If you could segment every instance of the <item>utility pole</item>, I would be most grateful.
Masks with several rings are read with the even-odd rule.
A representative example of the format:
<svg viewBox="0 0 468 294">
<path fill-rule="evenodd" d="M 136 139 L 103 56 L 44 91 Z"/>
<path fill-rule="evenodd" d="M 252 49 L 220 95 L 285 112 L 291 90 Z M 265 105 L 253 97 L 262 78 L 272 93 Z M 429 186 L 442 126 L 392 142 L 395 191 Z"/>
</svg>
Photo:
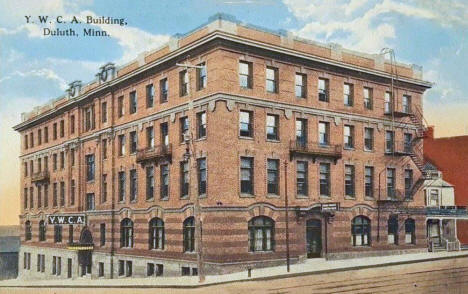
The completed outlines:
<svg viewBox="0 0 468 294">
<path fill-rule="evenodd" d="M 204 264 L 203 253 L 202 230 L 201 212 L 202 214 L 199 196 L 197 193 L 194 193 L 192 174 L 193 170 L 196 169 L 196 151 L 195 146 L 193 142 L 193 136 L 191 131 L 186 131 L 184 135 L 184 139 L 186 146 L 186 152 L 184 155 L 184 159 L 188 162 L 189 166 L 189 198 L 193 196 L 194 198 L 194 209 L 195 231 L 195 247 L 197 255 L 197 265 L 199 281 L 202 284 L 205 280 Z M 190 102 L 192 96 L 191 81 L 189 69 L 194 68 L 203 68 L 200 66 L 196 66 L 188 64 L 175 64 L 178 66 L 183 67 L 187 70 L 188 80 L 188 97 Z M 192 128 L 192 122 L 189 121 L 189 129 Z"/>
<path fill-rule="evenodd" d="M 288 163 L 286 159 L 284 163 L 285 171 L 285 205 L 286 233 L 286 258 L 287 268 L 287 272 L 290 272 L 290 257 L 289 238 L 289 224 L 288 209 L 289 211 L 288 204 L 288 198 L 287 179 L 287 169 Z"/>
</svg>

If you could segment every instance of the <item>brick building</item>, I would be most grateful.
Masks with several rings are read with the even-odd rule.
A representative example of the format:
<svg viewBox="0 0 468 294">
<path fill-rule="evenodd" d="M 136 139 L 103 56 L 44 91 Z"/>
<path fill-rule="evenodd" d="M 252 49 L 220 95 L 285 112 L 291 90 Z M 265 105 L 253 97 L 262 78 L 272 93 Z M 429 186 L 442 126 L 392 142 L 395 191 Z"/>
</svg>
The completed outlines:
<svg viewBox="0 0 468 294">
<path fill-rule="evenodd" d="M 206 24 L 185 35 L 174 37 L 161 48 L 139 55 L 137 59 L 121 67 L 108 64 L 101 68 L 94 81 L 87 84 L 71 83 L 66 95 L 25 115 L 15 128 L 21 135 L 22 188 L 20 276 L 37 278 L 52 275 L 62 278 L 83 276 L 115 278 L 129 276 L 196 275 L 198 271 L 195 238 L 198 215 L 202 224 L 201 245 L 206 273 L 222 273 L 284 263 L 286 251 L 286 223 L 289 228 L 289 248 L 292 263 L 315 257 L 338 258 L 420 251 L 426 248 L 425 215 L 409 213 L 412 208 L 425 206 L 421 191 L 422 145 L 421 103 L 423 93 L 431 84 L 422 80 L 421 67 L 391 63 L 380 55 L 367 55 L 344 49 L 335 44 L 322 44 L 243 24 L 228 16 L 216 15 Z M 51 225 L 46 216 L 83 215 L 87 221 L 78 225 Z M 285 205 L 286 194 L 289 204 L 287 220 Z M 195 219 L 197 200 L 201 208 Z"/>
</svg>

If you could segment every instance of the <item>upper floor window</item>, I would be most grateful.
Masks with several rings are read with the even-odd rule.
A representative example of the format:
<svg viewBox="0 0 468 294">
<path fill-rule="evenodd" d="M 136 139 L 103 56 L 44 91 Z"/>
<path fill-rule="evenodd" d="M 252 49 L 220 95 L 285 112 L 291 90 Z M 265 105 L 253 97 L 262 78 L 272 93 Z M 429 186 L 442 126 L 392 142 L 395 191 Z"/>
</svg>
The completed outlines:
<svg viewBox="0 0 468 294">
<path fill-rule="evenodd" d="M 364 108 L 367 109 L 371 110 L 373 107 L 373 92 L 372 88 L 364 87 L 363 92 L 363 94 Z"/>
<path fill-rule="evenodd" d="M 154 166 L 147 166 L 146 169 L 146 199 L 148 200 L 153 199 L 154 195 Z"/>
<path fill-rule="evenodd" d="M 384 101 L 384 113 L 387 114 L 391 113 L 392 111 L 392 93 L 390 92 L 385 92 Z"/>
<path fill-rule="evenodd" d="M 119 118 L 123 116 L 124 114 L 124 96 L 119 96 L 117 100 L 118 100 L 117 103 L 118 111 L 117 109 L 118 116 Z"/>
<path fill-rule="evenodd" d="M 267 92 L 272 93 L 278 93 L 278 68 L 268 67 L 266 69 L 266 88 Z"/>
<path fill-rule="evenodd" d="M 137 196 L 138 192 L 138 184 L 137 171 L 136 169 L 132 169 L 129 174 L 130 178 L 130 201 L 136 201 Z"/>
<path fill-rule="evenodd" d="M 130 131 L 130 153 L 132 154 L 136 153 L 137 149 L 137 144 L 138 146 L 137 139 L 137 133 L 136 131 L 132 131 L 131 133 Z"/>
<path fill-rule="evenodd" d="M 279 140 L 279 116 L 277 115 L 268 114 L 267 116 L 266 123 L 266 131 L 267 139 L 272 140 Z"/>
<path fill-rule="evenodd" d="M 118 141 L 119 147 L 118 145 L 119 151 L 118 151 L 119 156 L 121 156 L 125 155 L 125 135 L 119 135 L 118 137 Z"/>
<path fill-rule="evenodd" d="M 353 106 L 354 94 L 354 88 L 353 84 L 345 83 L 343 88 L 344 100 L 344 105 L 347 106 Z"/>
<path fill-rule="evenodd" d="M 307 94 L 307 75 L 303 74 L 296 73 L 295 78 L 295 96 L 299 98 L 306 98 Z"/>
<path fill-rule="evenodd" d="M 32 131 L 30 134 L 30 146 L 33 147 L 34 147 L 34 134 Z"/>
<path fill-rule="evenodd" d="M 24 137 L 24 143 L 25 149 L 28 149 L 29 147 L 28 135 L 26 134 Z"/>
<path fill-rule="evenodd" d="M 189 190 L 189 165 L 187 161 L 182 161 L 180 164 L 180 177 L 181 181 L 180 183 L 181 193 L 181 197 L 185 197 L 188 196 Z"/>
<path fill-rule="evenodd" d="M 305 119 L 296 119 L 295 123 L 296 129 L 296 144 L 298 144 L 302 146 L 305 146 L 307 143 L 307 120 Z"/>
<path fill-rule="evenodd" d="M 41 220 L 39 223 L 39 241 L 45 241 L 46 239 L 46 228 L 44 220 Z"/>
<path fill-rule="evenodd" d="M 327 79 L 319 78 L 318 81 L 318 97 L 319 101 L 328 102 L 329 100 L 329 80 Z"/>
<path fill-rule="evenodd" d="M 44 142 L 47 143 L 48 143 L 49 139 L 48 127 L 44 127 Z"/>
<path fill-rule="evenodd" d="M 170 145 L 169 144 L 169 132 L 168 123 L 166 122 L 160 124 L 160 125 L 161 143 L 166 146 Z"/>
<path fill-rule="evenodd" d="M 87 131 L 91 130 L 95 128 L 94 113 L 94 105 L 92 105 L 90 106 L 85 108 L 84 111 L 84 130 Z M 54 132 L 55 134 L 55 129 Z M 54 136 L 55 138 L 55 135 Z"/>
<path fill-rule="evenodd" d="M 118 174 L 118 198 L 119 202 L 121 202 L 125 200 L 125 194 L 126 186 L 125 184 L 126 180 L 126 176 L 124 171 L 120 171 Z"/>
<path fill-rule="evenodd" d="M 102 180 L 101 184 L 102 188 L 101 193 L 101 203 L 105 203 L 107 200 L 107 192 L 108 188 L 107 187 L 107 174 L 103 174 L 102 176 Z"/>
<path fill-rule="evenodd" d="M 206 160 L 205 158 L 201 158 L 197 160 L 197 166 L 198 172 L 197 170 L 198 176 L 198 191 L 199 195 L 201 195 L 206 194 L 207 180 L 207 175 Z"/>
<path fill-rule="evenodd" d="M 86 196 L 86 210 L 94 210 L 95 208 L 95 194 L 93 193 L 87 193 Z"/>
<path fill-rule="evenodd" d="M 60 137 L 63 138 L 64 136 L 64 120 L 61 120 L 60 123 Z"/>
<path fill-rule="evenodd" d="M 42 143 L 42 131 L 40 128 L 38 131 L 37 137 L 38 135 L 38 145 L 41 145 Z"/>
<path fill-rule="evenodd" d="M 103 139 L 102 142 L 102 157 L 103 159 L 107 159 L 107 139 Z"/>
<path fill-rule="evenodd" d="M 87 181 L 90 181 L 94 180 L 95 176 L 95 158 L 94 154 L 89 154 L 91 155 L 86 155 L 87 173 Z"/>
<path fill-rule="evenodd" d="M 154 128 L 152 127 L 147 127 L 146 129 L 147 147 L 151 149 L 154 148 Z"/>
<path fill-rule="evenodd" d="M 53 139 L 56 140 L 58 136 L 57 123 L 54 123 L 53 126 Z"/>
<path fill-rule="evenodd" d="M 189 121 L 188 117 L 181 117 L 179 121 L 180 121 L 180 142 L 184 142 L 185 140 L 184 135 L 187 133 L 185 132 L 189 132 Z"/>
<path fill-rule="evenodd" d="M 329 145 L 329 128 L 330 130 L 329 123 L 327 122 L 319 122 L 319 144 L 322 145 Z"/>
<path fill-rule="evenodd" d="M 161 185 L 160 188 L 160 198 L 163 199 L 167 199 L 169 196 L 169 166 L 168 164 L 164 164 L 160 166 Z"/>
<path fill-rule="evenodd" d="M 364 150 L 369 151 L 373 150 L 374 140 L 374 129 L 372 128 L 366 128 L 368 127 L 364 128 Z"/>
<path fill-rule="evenodd" d="M 240 111 L 240 124 L 239 128 L 240 132 L 239 135 L 243 137 L 253 137 L 253 133 L 252 116 L 252 112 L 248 111 Z"/>
<path fill-rule="evenodd" d="M 161 80 L 160 81 L 160 103 L 164 103 L 168 101 L 168 93 L 169 87 L 168 80 L 169 79 L 165 78 Z"/>
<path fill-rule="evenodd" d="M 241 193 L 249 194 L 253 194 L 254 191 L 253 176 L 254 175 L 253 170 L 254 166 L 253 165 L 253 158 L 249 157 L 241 157 Z"/>
<path fill-rule="evenodd" d="M 308 162 L 306 161 L 297 161 L 297 171 L 296 178 L 297 194 L 300 195 L 307 196 L 308 194 Z"/>
<path fill-rule="evenodd" d="M 32 239 L 32 228 L 31 223 L 30 221 L 26 221 L 25 224 L 25 240 L 27 241 Z"/>
<path fill-rule="evenodd" d="M 146 107 L 149 108 L 153 107 L 154 105 L 154 89 L 153 84 L 150 84 L 146 86 Z"/>
<path fill-rule="evenodd" d="M 132 114 L 136 113 L 137 109 L 137 95 L 136 91 L 131 91 L 129 95 L 129 113 Z"/>
<path fill-rule="evenodd" d="M 374 197 L 374 168 L 372 167 L 366 166 L 365 169 L 365 196 L 368 197 Z"/>
<path fill-rule="evenodd" d="M 279 195 L 279 160 L 275 159 L 268 159 L 267 162 L 267 183 L 268 181 L 267 188 L 267 193 Z"/>
<path fill-rule="evenodd" d="M 57 243 L 61 243 L 62 241 L 62 226 L 60 225 L 55 225 L 54 228 L 54 242 Z"/>
<path fill-rule="evenodd" d="M 403 109 L 402 109 L 404 113 L 411 113 L 411 96 L 407 95 L 403 95 L 402 100 L 402 105 Z"/>
<path fill-rule="evenodd" d="M 385 153 L 393 153 L 394 151 L 394 132 L 392 131 L 386 131 L 386 138 Z"/>
<path fill-rule="evenodd" d="M 345 195 L 350 197 L 354 197 L 355 195 L 355 169 L 353 165 L 345 165 Z"/>
<path fill-rule="evenodd" d="M 393 168 L 387 168 L 387 199 L 393 199 L 396 197 L 395 184 L 395 169 Z"/>
<path fill-rule="evenodd" d="M 102 123 L 106 123 L 107 121 L 107 102 L 102 102 L 101 107 L 101 121 Z"/>
<path fill-rule="evenodd" d="M 413 170 L 409 169 L 405 169 L 405 179 L 404 177 L 405 185 L 405 198 L 407 199 L 411 199 L 412 197 L 413 179 Z"/>
<path fill-rule="evenodd" d="M 330 196 L 330 164 L 328 163 L 320 163 L 319 167 L 320 177 L 320 195 L 323 196 Z"/>
<path fill-rule="evenodd" d="M 252 89 L 253 85 L 253 84 L 252 63 L 243 61 L 239 61 L 239 83 L 241 88 L 247 88 Z"/>
<path fill-rule="evenodd" d="M 354 148 L 354 126 L 346 125 L 344 127 L 344 147 L 347 148 Z"/>
<path fill-rule="evenodd" d="M 198 64 L 199 68 L 197 68 L 197 90 L 200 90 L 206 88 L 207 82 L 207 75 L 206 64 L 204 63 Z"/>
<path fill-rule="evenodd" d="M 206 121 L 206 111 L 197 113 L 197 138 L 202 138 L 206 137 L 206 132 L 207 128 Z"/>
<path fill-rule="evenodd" d="M 74 134 L 75 130 L 75 117 L 76 116 L 72 115 L 70 117 L 70 134 Z"/>
<path fill-rule="evenodd" d="M 188 94 L 189 88 L 189 79 L 187 70 L 184 70 L 179 73 L 179 82 L 180 92 L 180 96 L 184 96 Z"/>
</svg>

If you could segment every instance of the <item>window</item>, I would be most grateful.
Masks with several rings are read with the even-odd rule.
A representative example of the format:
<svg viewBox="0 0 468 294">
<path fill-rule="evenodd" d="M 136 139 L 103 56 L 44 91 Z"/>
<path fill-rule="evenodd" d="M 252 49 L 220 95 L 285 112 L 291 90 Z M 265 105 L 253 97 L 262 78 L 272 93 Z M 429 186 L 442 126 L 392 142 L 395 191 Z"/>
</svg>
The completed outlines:
<svg viewBox="0 0 468 294">
<path fill-rule="evenodd" d="M 125 261 L 123 260 L 119 260 L 119 267 L 118 272 L 119 276 L 123 276 L 125 273 Z"/>
<path fill-rule="evenodd" d="M 253 137 L 253 131 L 252 116 L 252 112 L 248 111 L 240 111 L 240 115 L 239 120 L 240 118 L 240 124 L 239 128 L 240 132 L 239 135 L 243 137 Z"/>
<path fill-rule="evenodd" d="M 296 183 L 297 191 L 297 195 L 307 196 L 308 194 L 308 162 L 304 161 L 298 161 L 297 164 Z"/>
<path fill-rule="evenodd" d="M 354 148 L 354 126 L 346 125 L 344 125 L 344 147 L 347 148 Z"/>
<path fill-rule="evenodd" d="M 272 194 L 279 195 L 279 160 L 275 159 L 268 159 L 267 162 L 267 182 L 268 180 L 267 187 L 267 193 Z"/>
<path fill-rule="evenodd" d="M 117 103 L 118 111 L 117 111 L 119 119 L 121 117 L 123 117 L 124 113 L 124 96 L 119 96 L 118 99 Z"/>
<path fill-rule="evenodd" d="M 105 223 L 101 223 L 100 226 L 100 246 L 104 246 L 106 242 L 106 225 Z"/>
<path fill-rule="evenodd" d="M 393 199 L 396 197 L 395 184 L 395 169 L 393 168 L 387 168 L 387 198 L 389 199 Z"/>
<path fill-rule="evenodd" d="M 24 169 L 24 176 L 27 177 L 28 175 L 28 166 L 27 162 L 25 162 L 23 163 Z"/>
<path fill-rule="evenodd" d="M 188 117 L 183 117 L 179 119 L 180 123 L 180 142 L 184 142 L 185 141 L 184 136 L 185 133 L 188 132 L 189 132 L 189 121 Z"/>
<path fill-rule="evenodd" d="M 29 146 L 28 135 L 25 135 L 24 138 L 24 143 L 25 149 L 28 149 L 29 148 L 28 144 Z"/>
<path fill-rule="evenodd" d="M 146 169 L 146 200 L 148 200 L 153 199 L 154 191 L 154 167 L 152 166 L 147 166 Z"/>
<path fill-rule="evenodd" d="M 118 147 L 119 156 L 121 156 L 125 155 L 125 135 L 119 135 L 118 138 L 119 145 Z"/>
<path fill-rule="evenodd" d="M 60 168 L 63 170 L 65 167 L 65 155 L 64 151 L 61 151 L 60 154 Z"/>
<path fill-rule="evenodd" d="M 394 151 L 394 132 L 392 131 L 386 131 L 386 142 L 385 153 L 393 153 Z"/>
<path fill-rule="evenodd" d="M 150 84 L 146 86 L 146 107 L 149 108 L 153 107 L 154 105 L 154 89 L 153 84 Z"/>
<path fill-rule="evenodd" d="M 165 236 L 164 231 L 164 222 L 159 218 L 154 218 L 150 220 L 149 225 L 149 249 L 164 249 L 164 240 Z"/>
<path fill-rule="evenodd" d="M 64 136 L 64 122 L 62 119 L 60 122 L 60 137 L 63 138 Z"/>
<path fill-rule="evenodd" d="M 204 63 L 198 64 L 199 68 L 197 68 L 197 90 L 200 90 L 206 88 L 207 84 L 207 73 L 206 64 Z"/>
<path fill-rule="evenodd" d="M 53 126 L 53 139 L 56 140 L 57 138 L 57 123 L 54 123 Z M 33 147 L 33 144 L 31 144 L 31 147 Z"/>
<path fill-rule="evenodd" d="M 163 264 L 159 264 L 147 263 L 147 276 L 162 276 L 163 274 Z"/>
<path fill-rule="evenodd" d="M 49 139 L 48 131 L 48 127 L 45 127 L 44 130 L 44 142 L 47 143 L 48 143 Z"/>
<path fill-rule="evenodd" d="M 405 198 L 407 199 L 411 199 L 412 197 L 413 176 L 413 170 L 409 169 L 405 169 L 405 176 L 404 180 L 405 184 Z"/>
<path fill-rule="evenodd" d="M 411 96 L 407 95 L 403 95 L 402 100 L 402 102 L 403 112 L 408 114 L 411 113 Z"/>
<path fill-rule="evenodd" d="M 206 114 L 206 112 L 201 112 L 197 113 L 197 137 L 198 139 L 206 137 L 207 133 Z"/>
<path fill-rule="evenodd" d="M 249 194 L 253 194 L 254 193 L 253 174 L 253 167 L 254 169 L 253 162 L 253 158 L 249 157 L 241 157 L 241 193 Z"/>
<path fill-rule="evenodd" d="M 430 191 L 429 198 L 427 202 L 428 202 L 428 206 L 435 207 L 439 206 L 439 194 L 437 189 L 431 189 Z M 427 194 L 427 189 L 426 192 Z"/>
<path fill-rule="evenodd" d="M 86 210 L 90 211 L 95 209 L 95 197 L 94 193 L 87 193 L 86 196 Z"/>
<path fill-rule="evenodd" d="M 374 169 L 375 168 L 366 166 L 365 169 L 365 196 L 368 197 L 374 197 Z"/>
<path fill-rule="evenodd" d="M 373 107 L 373 90 L 372 88 L 364 87 L 363 92 L 364 108 L 367 109 L 371 110 Z"/>
<path fill-rule="evenodd" d="M 352 165 L 345 165 L 345 195 L 351 197 L 355 197 L 355 167 Z"/>
<path fill-rule="evenodd" d="M 87 131 L 91 130 L 95 128 L 94 111 L 94 104 L 83 109 L 84 125 L 84 130 Z"/>
<path fill-rule="evenodd" d="M 44 171 L 48 171 L 49 170 L 48 167 L 48 156 L 44 156 Z M 73 148 L 72 150 L 74 150 Z"/>
<path fill-rule="evenodd" d="M 137 194 L 138 190 L 137 179 L 137 173 L 136 169 L 132 169 L 131 171 L 130 169 L 130 200 L 131 202 L 136 201 Z"/>
<path fill-rule="evenodd" d="M 267 92 L 272 93 L 278 93 L 278 68 L 268 67 L 266 69 L 266 88 Z"/>
<path fill-rule="evenodd" d="M 130 131 L 130 154 L 135 154 L 137 150 L 137 133 L 136 131 L 132 131 L 131 133 Z"/>
<path fill-rule="evenodd" d="M 367 217 L 361 216 L 356 216 L 352 221 L 352 226 L 351 231 L 352 237 L 351 242 L 353 246 L 369 246 L 370 244 L 371 230 L 370 221 Z"/>
<path fill-rule="evenodd" d="M 125 200 L 125 173 L 126 172 L 122 171 L 118 173 L 118 189 L 119 201 L 121 202 Z"/>
<path fill-rule="evenodd" d="M 98 277 L 104 277 L 104 264 L 103 262 L 99 262 L 98 265 Z"/>
<path fill-rule="evenodd" d="M 169 144 L 169 134 L 168 123 L 166 122 L 160 124 L 160 125 L 161 143 L 166 146 L 170 145 Z"/>
<path fill-rule="evenodd" d="M 319 78 L 318 81 L 318 97 L 319 101 L 328 102 L 329 100 L 329 83 L 328 79 Z"/>
<path fill-rule="evenodd" d="M 70 158 L 72 168 L 74 165 L 75 167 L 75 150 L 76 149 L 72 148 L 70 150 Z"/>
<path fill-rule="evenodd" d="M 47 208 L 48 206 L 48 184 L 45 184 L 44 187 L 44 207 Z"/>
<path fill-rule="evenodd" d="M 107 139 L 103 139 L 102 142 L 102 157 L 103 159 L 107 159 Z"/>
<path fill-rule="evenodd" d="M 24 263 L 24 269 L 30 270 L 31 262 L 31 253 L 29 253 L 25 252 L 24 255 L 23 259 Z"/>
<path fill-rule="evenodd" d="M 168 101 L 168 86 L 169 88 L 168 80 L 169 79 L 165 78 L 161 80 L 160 81 L 160 103 L 164 103 Z"/>
<path fill-rule="evenodd" d="M 68 240 L 69 244 L 72 244 L 74 240 L 73 235 L 73 225 L 69 225 L 68 227 L 69 229 L 68 233 L 69 241 Z"/>
<path fill-rule="evenodd" d="M 253 85 L 252 72 L 252 63 L 241 61 L 239 63 L 239 83 L 241 88 L 245 88 L 252 89 Z"/>
<path fill-rule="evenodd" d="M 76 190 L 75 181 L 73 178 L 70 183 L 70 204 L 72 207 L 75 203 L 75 196 Z"/>
<path fill-rule="evenodd" d="M 106 123 L 107 121 L 107 102 L 102 102 L 101 107 L 101 121 L 102 123 Z"/>
<path fill-rule="evenodd" d="M 86 155 L 87 173 L 87 181 L 93 181 L 95 177 L 95 159 L 94 154 L 89 154 L 91 155 Z"/>
<path fill-rule="evenodd" d="M 304 74 L 302 74 L 296 73 L 295 78 L 295 96 L 299 98 L 306 98 L 307 92 L 307 76 Z"/>
<path fill-rule="evenodd" d="M 33 160 L 30 160 L 30 175 L 32 176 L 34 173 L 34 165 Z M 57 169 L 57 165 L 55 162 L 55 170 Z M 55 160 L 57 156 L 55 153 Z"/>
<path fill-rule="evenodd" d="M 164 164 L 160 166 L 161 171 L 161 183 L 160 198 L 163 199 L 168 199 L 169 195 L 169 166 L 166 164 Z"/>
<path fill-rule="evenodd" d="M 24 209 L 27 209 L 28 207 L 28 188 L 24 188 Z"/>
<path fill-rule="evenodd" d="M 187 70 L 184 70 L 179 73 L 179 84 L 180 90 L 179 94 L 180 96 L 184 96 L 188 94 L 189 88 L 188 90 L 189 82 L 188 74 Z"/>
<path fill-rule="evenodd" d="M 198 178 L 198 194 L 201 195 L 206 194 L 207 184 L 207 175 L 206 160 L 205 158 L 201 158 L 197 160 Z"/>
<path fill-rule="evenodd" d="M 184 162 L 180 162 L 180 173 L 181 171 L 180 178 L 181 182 L 180 183 L 181 193 L 181 197 L 186 197 L 188 196 L 189 188 L 189 163 L 186 161 L 182 161 Z"/>
<path fill-rule="evenodd" d="M 128 218 L 126 218 L 121 221 L 120 234 L 122 235 L 120 236 L 121 246 L 123 248 L 132 248 L 133 246 L 133 222 Z"/>
<path fill-rule="evenodd" d="M 56 171 L 58 167 L 57 161 L 58 162 L 57 158 L 57 154 L 55 154 L 57 153 L 53 154 L 53 170 Z M 31 170 L 31 175 L 32 173 L 32 172 Z M 30 169 L 32 170 L 32 168 Z"/>
<path fill-rule="evenodd" d="M 405 133 L 404 136 L 404 152 L 407 153 L 412 153 L 412 134 L 408 133 Z"/>
<path fill-rule="evenodd" d="M 390 92 L 385 92 L 384 101 L 384 113 L 386 114 L 390 114 L 392 111 L 392 93 Z"/>
<path fill-rule="evenodd" d="M 354 87 L 352 84 L 346 83 L 345 83 L 343 88 L 344 100 L 344 105 L 347 106 L 353 106 L 354 101 Z"/>
<path fill-rule="evenodd" d="M 274 221 L 270 218 L 263 216 L 253 217 L 248 223 L 249 239 L 249 251 L 253 252 L 266 251 L 273 251 L 275 243 L 274 238 Z"/>
<path fill-rule="evenodd" d="M 31 147 L 34 147 L 34 135 L 31 131 L 30 136 L 30 143 Z"/>
<path fill-rule="evenodd" d="M 34 187 L 30 187 L 30 209 L 34 208 Z"/>
<path fill-rule="evenodd" d="M 398 244 L 398 218 L 394 215 L 393 215 L 389 217 L 387 225 L 388 227 L 388 244 Z"/>
<path fill-rule="evenodd" d="M 38 145 L 41 145 L 42 143 L 42 131 L 40 128 L 38 131 L 38 136 L 37 134 L 38 138 Z"/>
<path fill-rule="evenodd" d="M 42 199 L 41 190 L 42 186 L 41 185 L 37 185 L 37 207 L 40 208 L 41 208 L 42 204 Z"/>
<path fill-rule="evenodd" d="M 330 195 L 330 164 L 328 163 L 320 163 L 320 195 L 323 196 L 329 197 Z"/>
<path fill-rule="evenodd" d="M 105 203 L 107 200 L 107 174 L 103 174 L 102 177 L 102 182 L 101 199 L 101 203 Z"/>
<path fill-rule="evenodd" d="M 267 139 L 270 140 L 279 140 L 279 117 L 278 115 L 274 115 L 268 114 L 266 120 L 266 131 Z"/>
<path fill-rule="evenodd" d="M 415 244 L 416 242 L 415 226 L 415 222 L 414 219 L 409 218 L 405 220 L 405 243 L 408 244 Z"/>
<path fill-rule="evenodd" d="M 148 148 L 153 149 L 154 147 L 154 131 L 153 127 L 147 127 L 146 129 L 147 147 Z"/>
<path fill-rule="evenodd" d="M 44 220 L 41 220 L 39 223 L 39 241 L 43 242 L 44 241 L 46 240 L 46 226 Z"/>
<path fill-rule="evenodd" d="M 73 134 L 74 134 L 75 130 L 75 117 L 76 116 L 72 115 L 70 117 L 70 133 Z"/>
<path fill-rule="evenodd" d="M 38 254 L 37 257 L 37 272 L 41 272 L 44 273 L 45 271 L 45 255 L 43 254 Z"/>
<path fill-rule="evenodd" d="M 374 140 L 374 129 L 372 128 L 366 128 L 368 127 L 364 128 L 364 150 L 367 151 L 371 151 L 373 150 Z"/>
<path fill-rule="evenodd" d="M 189 217 L 183 221 L 183 248 L 184 252 L 193 252 L 195 249 L 195 222 L 194 217 Z"/>
<path fill-rule="evenodd" d="M 137 109 L 137 95 L 136 91 L 131 91 L 129 95 L 129 113 L 132 114 L 136 113 Z"/>
<path fill-rule="evenodd" d="M 53 183 L 53 206 L 56 207 L 58 206 L 58 185 L 57 183 Z"/>
<path fill-rule="evenodd" d="M 25 241 L 28 241 L 32 239 L 32 228 L 31 223 L 30 221 L 26 221 L 25 224 Z"/>
<path fill-rule="evenodd" d="M 330 130 L 329 123 L 327 122 L 319 122 L 319 144 L 322 145 L 329 145 L 329 128 Z"/>
<path fill-rule="evenodd" d="M 132 261 L 128 261 L 127 259 L 126 264 L 126 277 L 128 277 L 132 276 Z"/>
<path fill-rule="evenodd" d="M 62 241 L 62 226 L 60 225 L 54 225 L 54 242 L 57 243 L 61 243 Z"/>
<path fill-rule="evenodd" d="M 60 183 L 60 205 L 62 208 L 65 204 L 65 184 L 62 180 Z"/>
</svg>

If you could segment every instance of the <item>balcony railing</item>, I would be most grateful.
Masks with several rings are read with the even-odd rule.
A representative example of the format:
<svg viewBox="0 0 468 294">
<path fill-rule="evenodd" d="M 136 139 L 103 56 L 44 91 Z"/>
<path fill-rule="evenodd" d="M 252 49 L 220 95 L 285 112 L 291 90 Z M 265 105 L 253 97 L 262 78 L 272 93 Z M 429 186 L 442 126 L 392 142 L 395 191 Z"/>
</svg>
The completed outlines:
<svg viewBox="0 0 468 294">
<path fill-rule="evenodd" d="M 468 215 L 468 211 L 467 211 L 466 207 L 426 207 L 426 214 L 432 216 L 441 216 L 439 215 L 446 216 L 464 216 Z"/>
<path fill-rule="evenodd" d="M 34 182 L 48 182 L 50 177 L 50 176 L 48 171 L 41 171 L 33 174 L 31 179 L 33 183 Z"/>
<path fill-rule="evenodd" d="M 290 140 L 290 154 L 291 158 L 296 154 L 311 156 L 314 162 L 317 157 L 322 157 L 331 158 L 335 160 L 335 162 L 342 157 L 342 145 L 329 145 L 321 144 L 314 142 L 308 142 L 297 140 Z"/>
<path fill-rule="evenodd" d="M 383 189 L 379 189 L 381 190 L 376 192 L 380 193 L 377 196 L 378 202 L 386 203 L 390 203 L 408 201 L 413 199 L 410 196 L 404 192 L 406 191 L 399 190 L 392 188 L 385 188 Z"/>
<path fill-rule="evenodd" d="M 136 160 L 137 162 L 158 161 L 162 159 L 168 159 L 170 162 L 172 155 L 172 144 L 161 144 L 163 145 L 158 145 L 153 147 L 149 147 L 144 149 L 137 150 L 136 156 Z"/>
<path fill-rule="evenodd" d="M 404 156 L 408 156 L 412 154 L 413 152 L 413 147 L 411 142 L 401 141 L 395 141 L 391 143 L 390 142 L 386 142 L 385 150 L 385 154 L 387 155 Z"/>
</svg>

